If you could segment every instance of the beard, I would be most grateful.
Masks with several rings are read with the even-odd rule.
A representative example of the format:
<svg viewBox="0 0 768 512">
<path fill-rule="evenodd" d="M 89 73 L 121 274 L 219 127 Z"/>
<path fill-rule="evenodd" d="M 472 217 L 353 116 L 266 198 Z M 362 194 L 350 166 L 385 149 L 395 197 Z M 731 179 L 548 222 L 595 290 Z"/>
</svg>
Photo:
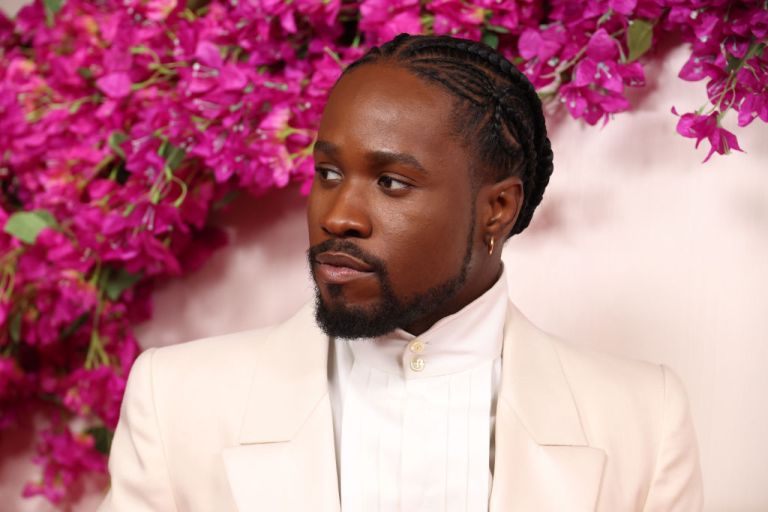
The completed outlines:
<svg viewBox="0 0 768 512">
<path fill-rule="evenodd" d="M 471 229 L 464 258 L 461 267 L 454 276 L 422 293 L 415 294 L 405 298 L 399 298 L 394 292 L 386 265 L 383 261 L 362 251 L 358 246 L 347 240 L 331 239 L 314 246 L 307 250 L 311 274 L 315 284 L 315 317 L 318 325 L 328 336 L 349 339 L 378 337 L 409 325 L 431 314 L 455 296 L 466 282 L 471 259 L 474 230 Z M 373 306 L 366 307 L 350 306 L 342 303 L 331 305 L 324 301 L 318 287 L 313 265 L 315 256 L 326 251 L 342 252 L 352 255 L 369 265 L 379 281 L 381 299 Z M 333 284 L 328 286 L 328 292 L 333 298 L 341 295 L 343 285 Z"/>
</svg>

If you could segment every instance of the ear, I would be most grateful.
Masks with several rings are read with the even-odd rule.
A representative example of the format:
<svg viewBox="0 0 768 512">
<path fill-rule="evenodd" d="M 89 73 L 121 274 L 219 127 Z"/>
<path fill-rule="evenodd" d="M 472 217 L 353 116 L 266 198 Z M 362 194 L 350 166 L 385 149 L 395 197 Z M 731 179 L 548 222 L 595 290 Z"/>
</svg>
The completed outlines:
<svg viewBox="0 0 768 512">
<path fill-rule="evenodd" d="M 485 238 L 493 238 L 498 242 L 503 243 L 512 229 L 519 215 L 523 203 L 524 193 L 522 180 L 515 176 L 482 187 L 480 195 L 482 197 L 481 212 Z"/>
</svg>

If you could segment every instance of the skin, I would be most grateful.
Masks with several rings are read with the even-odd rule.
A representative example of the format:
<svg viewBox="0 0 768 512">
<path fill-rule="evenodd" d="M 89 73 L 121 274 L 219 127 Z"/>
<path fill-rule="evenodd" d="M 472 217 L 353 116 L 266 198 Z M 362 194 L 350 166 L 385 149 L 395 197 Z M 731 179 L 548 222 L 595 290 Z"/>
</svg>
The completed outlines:
<svg viewBox="0 0 768 512">
<path fill-rule="evenodd" d="M 316 170 L 307 212 L 310 247 L 331 240 L 348 242 L 381 261 L 386 267 L 393 293 L 404 301 L 456 277 L 466 256 L 472 218 L 475 222 L 467 279 L 456 293 L 417 320 L 401 327 L 415 335 L 421 334 L 441 318 L 456 312 L 481 295 L 494 284 L 501 271 L 501 248 L 519 213 L 523 197 L 522 181 L 516 177 L 472 187 L 472 170 L 476 162 L 471 146 L 457 136 L 453 127 L 455 100 L 448 92 L 400 67 L 385 63 L 371 63 L 357 68 L 337 82 L 324 111 L 314 152 Z M 327 307 L 352 307 L 369 310 L 381 301 L 381 283 L 375 273 L 363 274 L 342 284 L 328 284 L 318 262 L 312 262 L 320 297 Z M 495 239 L 495 251 L 489 256 L 488 246 L 491 238 Z"/>
</svg>

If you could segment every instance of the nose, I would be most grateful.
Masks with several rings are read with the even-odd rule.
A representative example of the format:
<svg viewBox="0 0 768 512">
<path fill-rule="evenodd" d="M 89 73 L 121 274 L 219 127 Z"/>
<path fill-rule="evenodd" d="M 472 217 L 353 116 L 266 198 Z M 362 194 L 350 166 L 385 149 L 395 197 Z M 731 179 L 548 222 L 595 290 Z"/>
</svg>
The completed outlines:
<svg viewBox="0 0 768 512">
<path fill-rule="evenodd" d="M 330 205 L 321 219 L 321 229 L 330 236 L 341 238 L 368 238 L 371 234 L 372 229 L 364 195 L 349 186 L 343 186 L 338 189 L 336 194 L 329 198 Z"/>
</svg>

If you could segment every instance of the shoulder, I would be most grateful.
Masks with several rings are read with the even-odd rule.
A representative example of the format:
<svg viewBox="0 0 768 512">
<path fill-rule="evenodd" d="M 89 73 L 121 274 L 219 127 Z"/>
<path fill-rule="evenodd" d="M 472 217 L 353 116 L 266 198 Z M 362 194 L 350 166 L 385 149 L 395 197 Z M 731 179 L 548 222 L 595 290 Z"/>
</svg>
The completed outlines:
<svg viewBox="0 0 768 512">
<path fill-rule="evenodd" d="M 595 398 L 609 400 L 613 398 L 628 399 L 632 401 L 641 400 L 656 402 L 663 399 L 665 383 L 669 370 L 663 365 L 621 357 L 584 348 L 556 338 L 551 338 L 551 342 L 557 353 L 564 373 L 573 387 L 583 391 L 593 390 Z"/>
<path fill-rule="evenodd" d="M 247 361 L 257 354 L 276 326 L 269 327 L 215 336 L 159 348 L 150 348 L 141 355 L 145 358 L 151 360 L 152 370 L 175 375 L 193 374 L 199 377 L 209 373 L 219 373 L 223 368 L 229 371 L 240 366 L 247 366 Z"/>
<path fill-rule="evenodd" d="M 212 372 L 218 372 L 222 369 L 230 370 L 240 367 L 253 367 L 254 358 L 260 356 L 272 342 L 279 342 L 286 338 L 307 334 L 317 330 L 313 320 L 311 304 L 307 304 L 284 322 L 266 327 L 205 338 L 160 348 L 148 349 L 145 357 L 152 360 L 153 368 L 169 372 L 193 372 L 197 374 Z"/>
<path fill-rule="evenodd" d="M 657 453 L 665 438 L 689 421 L 690 414 L 687 397 L 681 381 L 671 369 L 664 365 L 629 359 L 582 348 L 557 339 L 552 339 L 552 344 L 557 353 L 577 407 L 584 430 L 591 444 L 608 448 L 618 440 L 622 444 L 629 441 Z"/>
<path fill-rule="evenodd" d="M 674 372 L 664 365 L 632 360 L 583 349 L 559 340 L 552 340 L 577 407 L 583 430 L 590 446 L 601 449 L 606 453 L 608 462 L 603 476 L 605 499 L 618 499 L 618 489 L 634 493 L 638 502 L 645 501 L 647 510 L 701 510 L 702 483 L 695 431 L 684 386 Z M 637 487 L 630 486 L 629 482 L 637 482 Z"/>
<path fill-rule="evenodd" d="M 614 407 L 624 404 L 631 405 L 636 410 L 640 409 L 645 413 L 661 413 L 663 408 L 679 405 L 686 401 L 684 388 L 676 374 L 666 365 L 630 359 L 587 349 L 558 339 L 552 339 L 552 343 L 559 357 L 563 371 L 571 385 L 575 398 L 583 403 L 589 402 Z"/>
<path fill-rule="evenodd" d="M 291 346 L 302 338 L 317 330 L 314 322 L 310 305 L 306 305 L 285 322 L 267 327 L 206 338 L 160 348 L 151 348 L 144 351 L 134 363 L 129 380 L 144 380 L 156 395 L 173 395 L 176 399 L 188 396 L 216 398 L 220 396 L 237 394 L 239 390 L 247 390 L 254 373 L 259 367 L 274 364 L 276 357 L 280 357 L 274 347 L 284 347 L 289 352 L 300 348 Z"/>
<path fill-rule="evenodd" d="M 509 308 L 507 334 L 517 340 L 510 344 L 512 360 L 510 378 L 521 386 L 531 386 L 536 388 L 535 396 L 556 397 L 564 403 L 573 401 L 585 434 L 592 444 L 600 445 L 605 439 L 633 438 L 648 448 L 657 447 L 664 435 L 665 421 L 673 417 L 682 417 L 688 414 L 687 400 L 682 384 L 670 369 L 662 365 L 615 356 L 578 346 L 543 331 L 527 319 L 515 306 Z M 546 390 L 559 390 L 549 394 Z"/>
</svg>

